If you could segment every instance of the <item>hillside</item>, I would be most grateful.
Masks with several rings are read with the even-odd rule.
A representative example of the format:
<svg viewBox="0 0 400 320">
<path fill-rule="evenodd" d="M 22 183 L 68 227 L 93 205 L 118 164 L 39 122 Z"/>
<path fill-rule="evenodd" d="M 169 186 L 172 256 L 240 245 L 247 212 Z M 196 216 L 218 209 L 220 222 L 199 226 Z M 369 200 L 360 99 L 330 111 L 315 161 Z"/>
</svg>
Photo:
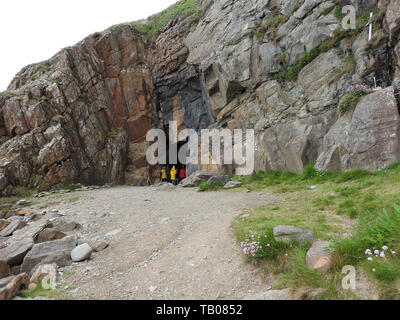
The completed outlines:
<svg viewBox="0 0 400 320">
<path fill-rule="evenodd" d="M 348 2 L 315 0 L 298 1 L 260 0 L 254 1 L 204 0 L 199 2 L 186 0 L 147 20 L 114 26 L 103 32 L 91 35 L 76 45 L 62 50 L 50 60 L 26 67 L 18 73 L 5 92 L 0 94 L 0 189 L 3 194 L 12 194 L 17 186 L 46 190 L 56 186 L 72 183 L 101 184 L 109 182 L 143 185 L 149 177 L 154 181 L 158 178 L 158 169 L 149 167 L 144 156 L 148 144 L 145 140 L 146 132 L 153 127 L 166 129 L 170 120 L 177 120 L 180 128 L 253 128 L 256 134 L 256 170 L 277 170 L 301 173 L 305 165 L 315 161 L 319 170 L 352 170 L 357 169 L 378 170 L 399 160 L 399 47 L 399 10 L 397 1 L 355 1 L 357 12 L 356 29 L 344 30 L 341 26 L 342 17 L 341 8 Z M 374 12 L 372 40 L 368 41 L 368 21 L 370 12 Z M 232 169 L 219 167 L 212 170 L 225 171 Z"/>
</svg>

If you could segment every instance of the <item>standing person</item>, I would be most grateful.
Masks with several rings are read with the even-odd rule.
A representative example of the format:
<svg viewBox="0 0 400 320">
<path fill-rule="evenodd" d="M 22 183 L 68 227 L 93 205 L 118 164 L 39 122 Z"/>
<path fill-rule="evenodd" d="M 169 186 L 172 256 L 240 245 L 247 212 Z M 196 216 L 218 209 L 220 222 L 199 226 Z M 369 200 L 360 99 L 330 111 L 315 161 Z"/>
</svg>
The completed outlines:
<svg viewBox="0 0 400 320">
<path fill-rule="evenodd" d="M 172 184 L 176 186 L 178 182 L 177 179 L 177 171 L 175 167 L 176 166 L 173 166 L 170 172 L 170 175 Z"/>
<path fill-rule="evenodd" d="M 163 166 L 160 172 L 160 174 L 162 182 L 167 182 L 167 175 L 165 166 Z"/>
<path fill-rule="evenodd" d="M 186 178 L 186 170 L 184 166 L 182 166 L 179 172 L 179 181 L 181 181 Z"/>
</svg>

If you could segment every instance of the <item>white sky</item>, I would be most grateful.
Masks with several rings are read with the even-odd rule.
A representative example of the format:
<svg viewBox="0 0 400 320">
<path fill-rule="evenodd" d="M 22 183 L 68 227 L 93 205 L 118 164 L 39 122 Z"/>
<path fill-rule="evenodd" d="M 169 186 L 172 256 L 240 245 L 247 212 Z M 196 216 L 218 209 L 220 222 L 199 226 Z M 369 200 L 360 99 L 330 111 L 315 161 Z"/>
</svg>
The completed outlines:
<svg viewBox="0 0 400 320">
<path fill-rule="evenodd" d="M 5 90 L 13 78 L 24 66 L 46 60 L 50 58 L 63 48 L 73 45 L 92 33 L 104 30 L 111 26 L 116 24 L 138 20 L 159 12 L 178 0 L 63 0 L 0 0 L 0 92 Z"/>
</svg>

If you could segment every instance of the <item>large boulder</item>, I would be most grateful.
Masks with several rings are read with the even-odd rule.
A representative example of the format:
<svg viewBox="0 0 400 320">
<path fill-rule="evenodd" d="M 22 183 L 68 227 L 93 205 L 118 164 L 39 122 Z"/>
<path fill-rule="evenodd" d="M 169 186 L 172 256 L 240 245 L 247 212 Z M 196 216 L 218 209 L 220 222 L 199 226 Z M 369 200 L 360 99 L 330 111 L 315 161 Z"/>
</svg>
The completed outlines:
<svg viewBox="0 0 400 320">
<path fill-rule="evenodd" d="M 340 117 L 325 137 L 323 143 L 323 151 L 317 159 L 316 166 L 317 170 L 331 170 L 348 171 L 358 169 L 364 169 L 372 171 L 382 169 L 389 165 L 400 161 L 400 146 L 399 142 L 400 130 L 400 120 L 399 111 L 392 86 L 370 94 L 361 98 L 356 108 L 352 110 L 348 110 L 346 114 Z"/>
<path fill-rule="evenodd" d="M 17 230 L 23 228 L 26 224 L 26 222 L 20 219 L 15 219 L 17 220 L 14 220 L 10 223 L 0 232 L 0 236 L 2 237 L 6 237 L 11 235 Z"/>
<path fill-rule="evenodd" d="M 319 272 L 324 272 L 328 271 L 330 267 L 332 262 L 332 258 L 331 254 L 328 250 L 330 243 L 323 241 L 315 241 L 312 246 L 307 253 L 306 258 L 306 262 L 307 266 L 311 269 L 321 271 Z"/>
<path fill-rule="evenodd" d="M 25 256 L 34 245 L 34 241 L 30 238 L 25 238 L 23 239 L 14 241 L 10 239 L 9 244 L 6 242 L 7 245 L 4 248 L 0 249 L 0 260 L 4 261 L 11 266 L 18 265 L 22 262 Z"/>
<path fill-rule="evenodd" d="M 45 228 L 49 225 L 49 221 L 44 219 L 40 219 L 40 220 L 32 222 L 22 229 L 15 230 L 12 236 L 5 239 L 2 243 L 5 243 L 4 247 L 0 247 L 0 260 L 4 260 L 11 266 L 17 265 L 21 264 L 24 258 L 28 251 L 32 248 L 39 233 Z M 17 223 L 21 221 L 18 216 L 18 220 L 12 221 L 10 225 L 15 222 Z"/>
<path fill-rule="evenodd" d="M 181 187 L 195 187 L 199 186 L 202 182 L 206 182 L 214 175 L 209 173 L 200 171 L 196 171 L 196 172 L 181 181 L 179 185 Z"/>
<path fill-rule="evenodd" d="M 1 231 L 10 224 L 10 221 L 8 221 L 4 219 L 0 219 L 0 231 Z"/>
<path fill-rule="evenodd" d="M 216 176 L 212 176 L 207 182 L 208 184 L 225 185 L 231 180 L 229 176 L 223 175 L 214 175 Z"/>
<path fill-rule="evenodd" d="M 4 261 L 0 260 L 0 279 L 7 277 L 10 275 L 10 268 L 8 264 Z"/>
<path fill-rule="evenodd" d="M 3 300 L 10 300 L 16 296 L 19 292 L 22 287 L 28 287 L 29 283 L 29 277 L 26 273 L 22 273 L 17 276 L 13 277 L 12 277 L 10 281 L 4 287 L 0 288 L 0 301 Z"/>
<path fill-rule="evenodd" d="M 46 228 L 40 232 L 37 237 L 36 242 L 37 243 L 41 243 L 49 241 L 58 240 L 63 238 L 67 235 L 66 234 L 56 229 L 52 228 Z"/>
<path fill-rule="evenodd" d="M 78 224 L 74 221 L 69 221 L 66 219 L 62 217 L 58 217 L 50 220 L 54 228 L 62 232 L 69 232 L 75 230 L 78 226 Z"/>
<path fill-rule="evenodd" d="M 312 243 L 316 241 L 314 234 L 311 230 L 304 229 L 293 226 L 277 226 L 273 228 L 273 233 L 275 240 L 284 242 L 288 242 L 297 241 L 300 243 L 305 243 L 309 242 Z"/>
<path fill-rule="evenodd" d="M 393 38 L 394 34 L 398 31 L 400 30 L 400 2 L 397 0 L 391 0 L 387 8 L 385 19 L 385 27 L 390 34 L 390 37 Z"/>
<path fill-rule="evenodd" d="M 72 250 L 76 247 L 77 242 L 77 238 L 74 236 L 70 236 L 62 239 L 43 243 L 35 244 L 32 249 L 25 257 L 21 266 L 21 272 L 31 272 L 37 265 L 42 264 L 48 264 L 55 263 L 59 266 L 65 266 L 71 264 L 71 259 L 70 254 Z"/>
</svg>

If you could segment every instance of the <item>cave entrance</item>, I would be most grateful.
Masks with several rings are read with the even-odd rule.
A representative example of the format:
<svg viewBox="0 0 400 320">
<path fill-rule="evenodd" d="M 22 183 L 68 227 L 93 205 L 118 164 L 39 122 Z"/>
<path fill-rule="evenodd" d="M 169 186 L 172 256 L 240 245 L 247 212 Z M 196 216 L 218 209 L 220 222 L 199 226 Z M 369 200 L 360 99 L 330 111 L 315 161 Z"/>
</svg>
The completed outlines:
<svg viewBox="0 0 400 320">
<path fill-rule="evenodd" d="M 175 144 L 170 145 L 170 141 L 168 135 L 167 136 L 167 147 L 166 154 L 167 164 L 160 167 L 165 167 L 167 174 L 168 183 L 169 182 L 171 182 L 171 177 L 170 172 L 174 165 L 177 171 L 177 176 L 179 179 L 179 174 L 181 169 L 185 169 L 186 170 L 187 161 L 187 157 L 183 160 L 179 159 L 179 153 L 184 151 L 187 150 L 187 146 L 189 139 L 189 138 L 184 139 L 186 140 L 179 141 L 174 145 Z M 170 156 L 170 150 L 176 150 L 176 153 L 173 158 L 171 157 Z M 168 128 L 167 127 L 166 132 L 168 132 Z M 176 159 L 176 162 L 173 160 Z"/>
</svg>

